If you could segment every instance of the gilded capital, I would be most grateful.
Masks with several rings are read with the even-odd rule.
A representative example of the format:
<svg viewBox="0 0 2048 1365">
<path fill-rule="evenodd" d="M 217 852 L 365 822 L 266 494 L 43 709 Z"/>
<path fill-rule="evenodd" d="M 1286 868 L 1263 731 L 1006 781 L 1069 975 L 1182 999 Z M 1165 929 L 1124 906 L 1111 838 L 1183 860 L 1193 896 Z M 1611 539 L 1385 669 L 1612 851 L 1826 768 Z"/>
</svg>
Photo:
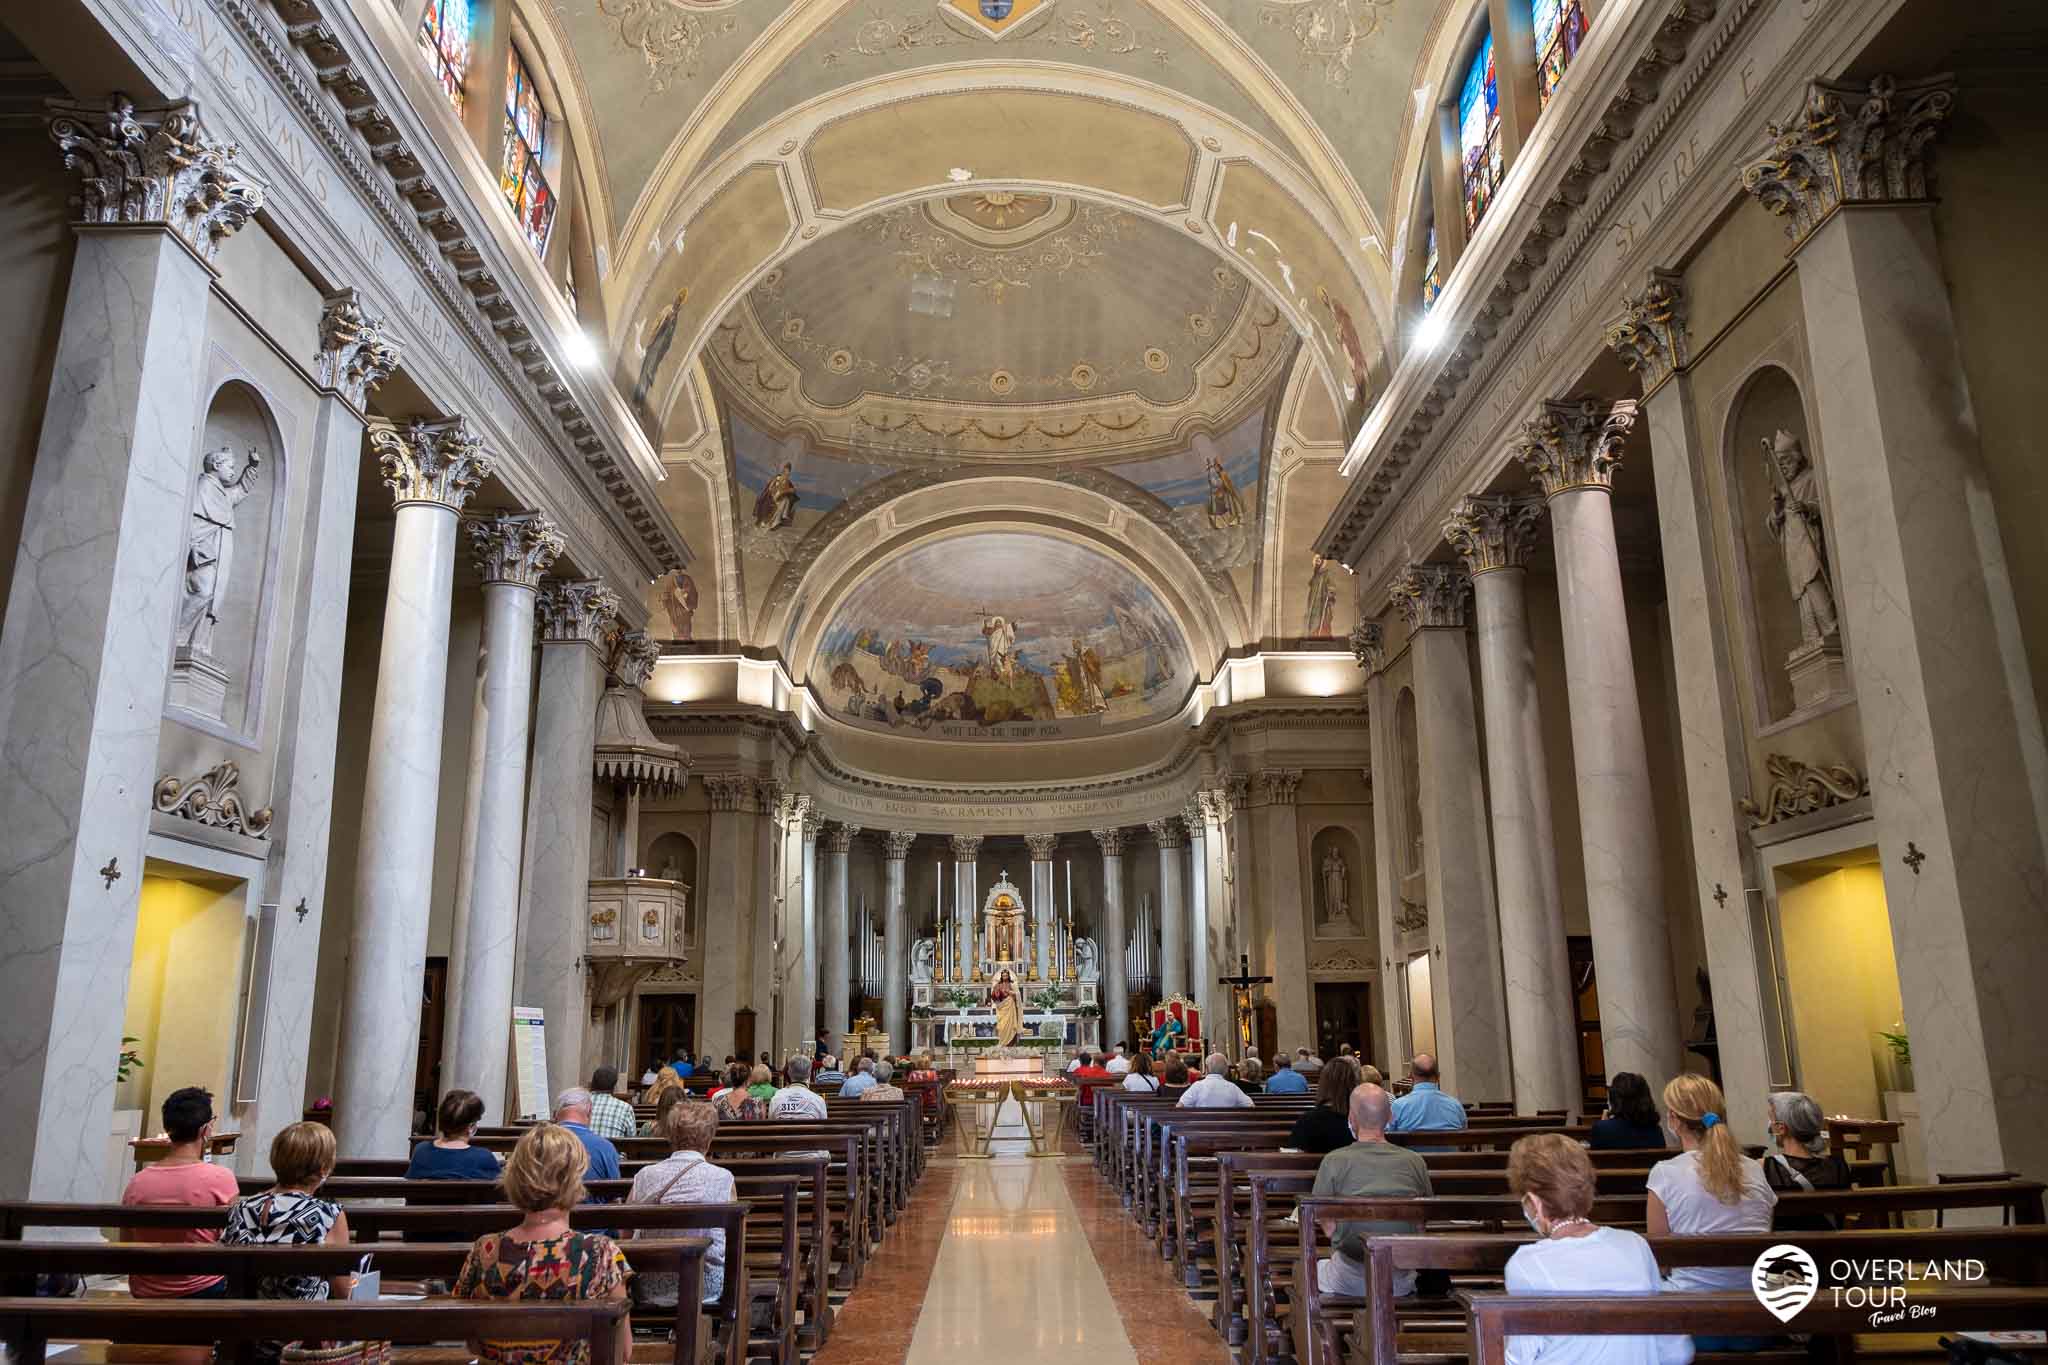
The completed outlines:
<svg viewBox="0 0 2048 1365">
<path fill-rule="evenodd" d="M 1544 509 L 1541 499 L 1503 495 L 1472 495 L 1461 500 L 1442 527 L 1445 540 L 1460 554 L 1469 573 L 1474 577 L 1490 571 L 1524 568 L 1535 544 Z"/>
<path fill-rule="evenodd" d="M 1595 488 L 1611 491 L 1611 479 L 1621 460 L 1621 448 L 1637 417 L 1638 404 L 1633 400 L 1605 401 L 1589 398 L 1578 400 L 1545 400 L 1535 417 L 1523 424 L 1522 434 L 1511 444 L 1511 453 L 1530 473 L 1548 498 L 1576 489 Z"/>
<path fill-rule="evenodd" d="M 264 205 L 264 188 L 236 169 L 237 144 L 208 139 L 192 101 L 140 109 L 118 92 L 106 101 L 51 101 L 48 105 L 49 133 L 62 152 L 65 167 L 78 173 L 81 187 L 72 202 L 80 222 L 99 225 L 162 224 L 178 235 L 204 262 L 213 262 L 221 242 L 243 227 Z"/>
<path fill-rule="evenodd" d="M 537 589 L 543 574 L 564 550 L 565 540 L 556 525 L 544 514 L 536 511 L 521 513 L 492 513 L 466 520 L 465 524 L 477 570 L 486 585 L 501 583 Z"/>
<path fill-rule="evenodd" d="M 642 630 L 624 631 L 618 636 L 612 668 L 613 673 L 624 685 L 637 689 L 644 688 L 661 656 L 661 644 Z"/>
<path fill-rule="evenodd" d="M 616 623 L 620 606 L 618 596 L 597 579 L 579 580 L 555 580 L 543 583 L 539 600 L 542 643 L 583 643 L 600 648 Z"/>
<path fill-rule="evenodd" d="M 1147 826 L 1160 848 L 1168 850 L 1177 850 L 1186 844 L 1186 831 L 1179 819 L 1169 818 L 1150 821 Z"/>
<path fill-rule="evenodd" d="M 378 458 L 386 486 L 391 490 L 395 505 L 434 503 L 459 512 L 494 466 L 492 459 L 483 452 L 481 438 L 462 417 L 433 422 L 415 418 L 404 427 L 378 426 L 371 430 L 371 445 Z"/>
<path fill-rule="evenodd" d="M 1056 833 L 1028 833 L 1024 836 L 1032 861 L 1051 861 L 1059 838 Z"/>
<path fill-rule="evenodd" d="M 1653 267 L 1642 293 L 1625 298 L 1622 317 L 1605 329 L 1605 342 L 1640 377 L 1645 393 L 1655 389 L 1676 370 L 1691 363 L 1687 334 L 1686 297 L 1680 272 Z"/>
<path fill-rule="evenodd" d="M 1924 201 L 1931 197 L 1932 176 L 1928 149 L 1952 113 L 1956 87 L 1955 77 L 1945 74 L 1904 82 L 1882 75 L 1867 83 L 1816 80 L 1810 83 L 1800 110 L 1784 124 L 1766 123 L 1769 148 L 1740 172 L 1743 188 L 1771 212 L 1787 219 L 1787 234 L 1797 246 L 1842 204 L 1876 204 Z"/>
<path fill-rule="evenodd" d="M 1126 836 L 1122 828 L 1100 828 L 1092 831 L 1094 837 L 1099 844 L 1104 857 L 1118 857 L 1123 853 Z"/>
<path fill-rule="evenodd" d="M 1369 674 L 1378 672 L 1384 665 L 1385 657 L 1383 628 L 1377 621 L 1360 621 L 1349 633 L 1348 641 L 1358 666 Z"/>
<path fill-rule="evenodd" d="M 316 376 L 321 387 L 337 391 L 360 409 L 370 393 L 400 364 L 401 347 L 387 335 L 385 319 L 369 315 L 363 308 L 358 290 L 350 287 L 325 297 L 319 328 L 320 350 L 316 358 Z"/>
<path fill-rule="evenodd" d="M 891 861 L 904 861 L 917 836 L 915 831 L 901 831 L 891 830 L 884 833 L 884 846 L 887 859 Z"/>
<path fill-rule="evenodd" d="M 1412 629 L 1463 629 L 1467 623 L 1467 608 L 1472 595 L 1471 579 L 1462 568 L 1441 564 L 1410 565 L 1390 586 L 1390 592 Z"/>
</svg>

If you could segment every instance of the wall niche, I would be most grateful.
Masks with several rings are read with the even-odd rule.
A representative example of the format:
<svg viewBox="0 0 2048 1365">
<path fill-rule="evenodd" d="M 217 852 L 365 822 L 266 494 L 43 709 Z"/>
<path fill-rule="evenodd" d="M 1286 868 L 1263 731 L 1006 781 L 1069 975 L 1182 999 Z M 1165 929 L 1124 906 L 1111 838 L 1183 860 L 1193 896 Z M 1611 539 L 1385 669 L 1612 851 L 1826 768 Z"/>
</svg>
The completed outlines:
<svg viewBox="0 0 2048 1365">
<path fill-rule="evenodd" d="M 1316 940 L 1369 939 L 1377 920 L 1370 868 L 1352 831 L 1340 826 L 1328 826 L 1315 833 L 1310 845 L 1310 864 L 1307 869 L 1312 917 L 1312 935 Z"/>
</svg>

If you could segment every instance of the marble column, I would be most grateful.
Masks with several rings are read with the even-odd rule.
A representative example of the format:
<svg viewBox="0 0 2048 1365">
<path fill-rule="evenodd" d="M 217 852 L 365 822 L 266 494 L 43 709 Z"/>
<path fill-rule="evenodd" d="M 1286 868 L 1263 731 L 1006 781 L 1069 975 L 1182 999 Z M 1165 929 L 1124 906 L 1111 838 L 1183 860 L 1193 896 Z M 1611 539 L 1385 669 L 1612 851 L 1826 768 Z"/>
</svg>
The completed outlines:
<svg viewBox="0 0 2048 1365">
<path fill-rule="evenodd" d="M 820 926 L 822 906 L 818 840 L 826 821 L 814 803 L 804 811 L 800 824 L 802 889 L 801 898 L 805 939 L 802 972 L 805 993 L 797 1006 L 800 1022 L 798 1042 L 815 1040 L 820 997 L 819 984 L 821 960 Z"/>
<path fill-rule="evenodd" d="M 1219 1040 L 1225 1036 L 1222 1020 L 1210 1017 L 1216 999 L 1215 972 L 1211 970 L 1210 942 L 1214 934 L 1212 907 L 1222 899 L 1219 854 L 1221 840 L 1214 827 L 1212 798 L 1209 792 L 1199 792 L 1183 809 L 1183 821 L 1190 833 L 1190 855 L 1189 997 L 1202 1009 L 1204 1034 Z"/>
<path fill-rule="evenodd" d="M 781 937 L 781 1007 L 774 1046 L 777 1055 L 786 1056 L 800 1049 L 802 1043 L 815 1037 L 813 1019 L 816 1013 L 818 948 L 810 885 L 812 880 L 811 839 L 805 829 L 815 806 L 812 797 L 799 793 L 786 793 L 779 804 L 777 820 L 781 870 L 779 886 Z"/>
<path fill-rule="evenodd" d="M 603 642 L 619 616 L 619 597 L 598 580 L 548 580 L 539 595 L 540 656 L 520 897 L 522 935 L 518 1003 L 544 1010 L 549 1095 L 579 1081 L 589 1006 L 582 961 L 588 940 L 587 915 L 596 713 L 605 678 Z"/>
<path fill-rule="evenodd" d="M 1606 1069 L 1669 1076 L 1683 1065 L 1656 825 L 1610 498 L 1611 481 L 1637 413 L 1636 402 L 1546 401 L 1514 444 L 1514 455 L 1531 473 L 1549 501 L 1558 584 L 1588 907 Z"/>
<path fill-rule="evenodd" d="M 1510 1099 L 1512 1087 L 1491 864 L 1484 775 L 1480 760 L 1467 625 L 1472 586 L 1462 568 L 1439 563 L 1411 566 L 1390 588 L 1409 625 L 1420 761 L 1423 866 L 1427 890 L 1437 1051 L 1446 1088 L 1473 1102 Z"/>
<path fill-rule="evenodd" d="M 752 804 L 754 779 L 740 773 L 707 774 L 703 780 L 710 812 L 700 907 L 702 978 L 697 1025 L 700 1050 L 722 1056 L 734 1050 L 742 970 L 741 925 L 744 903 L 743 863 L 748 853 L 742 842 L 742 807 Z M 762 1050 L 758 1037 L 755 1050 Z"/>
<path fill-rule="evenodd" d="M 1259 907 L 1263 917 L 1264 971 L 1276 979 L 1268 990 L 1275 1006 L 1276 1046 L 1289 1050 L 1311 1040 L 1314 1030 L 1313 992 L 1309 989 L 1308 940 L 1309 911 L 1303 887 L 1303 859 L 1297 801 L 1301 770 L 1270 768 L 1259 771 L 1256 784 L 1260 799 L 1259 877 L 1256 897 L 1249 902 Z"/>
<path fill-rule="evenodd" d="M 1125 951 L 1127 944 L 1122 856 L 1125 836 L 1120 828 L 1103 828 L 1092 831 L 1101 851 L 1103 883 L 1102 916 L 1098 936 L 1103 1018 L 1102 1046 L 1106 1049 L 1127 1038 L 1131 1029 Z"/>
<path fill-rule="evenodd" d="M 1463 499 L 1443 528 L 1446 540 L 1460 553 L 1473 582 L 1475 632 L 1479 655 L 1494 868 L 1513 1095 L 1519 1113 L 1554 1108 L 1581 1110 L 1583 1090 L 1535 669 L 1526 602 L 1526 566 L 1543 514 L 1540 499 L 1479 496 Z"/>
<path fill-rule="evenodd" d="M 826 900 L 822 926 L 823 948 L 821 959 L 824 978 L 821 992 L 826 1009 L 826 1027 L 835 1038 L 843 1038 L 851 1022 L 850 1011 L 851 970 L 849 959 L 851 930 L 849 922 L 849 853 L 861 826 L 836 821 L 827 832 L 828 867 L 826 873 Z"/>
<path fill-rule="evenodd" d="M 364 314 L 356 290 L 345 288 L 324 300 L 316 374 L 321 390 L 305 474 L 308 485 L 304 584 L 291 629 L 296 645 L 288 661 L 275 802 L 277 812 L 270 830 L 269 895 L 280 908 L 271 944 L 271 982 L 313 982 L 317 973 L 329 853 L 343 654 L 359 480 L 367 422 L 363 406 L 368 394 L 398 365 L 399 350 L 386 336 L 384 321 Z M 278 1130 L 302 1119 L 306 1093 L 307 1044 L 314 1002 L 311 990 L 273 989 L 264 993 L 263 1016 L 254 1029 L 260 1052 L 256 1105 L 241 1115 L 244 1138 L 238 1146 L 238 1171 L 268 1170 L 268 1146 Z"/>
<path fill-rule="evenodd" d="M 781 780 L 771 777 L 755 781 L 752 805 L 742 807 L 742 846 L 750 845 L 741 866 L 746 887 L 741 942 L 744 986 L 739 1006 L 754 1009 L 757 1037 L 769 1050 L 775 1046 L 775 998 L 777 917 L 775 867 L 776 816 L 785 792 Z"/>
<path fill-rule="evenodd" d="M 1401 952 L 1401 939 L 1394 918 L 1400 899 L 1400 860 L 1392 806 L 1398 798 L 1400 766 L 1395 749 L 1385 670 L 1384 628 L 1376 621 L 1363 621 L 1351 632 L 1350 643 L 1360 668 L 1367 673 L 1366 692 L 1370 766 L 1366 778 L 1373 789 L 1372 812 L 1376 890 L 1376 932 L 1383 958 L 1377 984 L 1379 1023 L 1373 1053 L 1384 1074 L 1394 1075 L 1402 1052 L 1407 1050 L 1405 1003 L 1400 997 L 1394 954 Z M 1384 800 L 1375 780 L 1383 774 L 1387 783 Z"/>
<path fill-rule="evenodd" d="M 1673 665 L 1671 676 L 1696 878 L 1694 894 L 1712 984 L 1720 1068 L 1731 1121 L 1739 1134 L 1766 1132 L 1771 1071 L 1766 1019 L 1767 997 L 1760 988 L 1775 968 L 1759 950 L 1757 876 L 1738 805 L 1752 794 L 1747 771 L 1747 739 L 1736 693 L 1739 665 L 1728 634 L 1732 612 L 1723 586 L 1731 567 L 1714 521 L 1706 469 L 1716 458 L 1703 443 L 1694 418 L 1701 402 L 1691 379 L 1683 279 L 1677 272 L 1653 269 L 1643 291 L 1626 299 L 1624 317 L 1607 331 L 1606 341 L 1642 379 L 1657 505 Z"/>
<path fill-rule="evenodd" d="M 909 939 L 905 885 L 906 857 L 916 837 L 915 831 L 887 831 L 884 838 L 885 866 L 884 895 L 884 994 L 883 1027 L 890 1034 L 892 1048 L 900 1053 L 908 1049 L 909 1031 L 908 1000 Z"/>
<path fill-rule="evenodd" d="M 452 585 L 459 512 L 491 468 L 478 435 L 459 419 L 373 430 L 371 441 L 396 510 L 376 691 L 373 703 L 357 870 L 357 907 L 351 930 L 334 1124 L 339 1152 L 347 1156 L 384 1156 L 403 1150 L 412 1131 L 415 1072 L 431 901 Z"/>
<path fill-rule="evenodd" d="M 953 980 L 961 982 L 971 981 L 979 975 L 979 946 L 977 942 L 977 925 L 980 907 L 978 896 L 976 862 L 982 835 L 953 835 L 951 839 L 954 862 L 954 919 L 956 946 Z"/>
<path fill-rule="evenodd" d="M 0 1188 L 11 1198 L 94 1200 L 108 1197 L 103 1134 L 111 1123 L 114 1078 L 104 1059 L 118 1054 L 177 608 L 201 414 L 194 362 L 204 351 L 213 248 L 261 205 L 261 191 L 233 170 L 234 147 L 207 139 L 190 105 L 136 111 L 123 100 L 116 105 L 53 105 L 50 133 L 82 181 L 64 311 L 0 636 L 0 801 L 10 852 L 0 870 L 0 922 L 8 947 L 0 968 L 10 1042 L 0 1072 L 14 1098 L 1 1122 Z M 212 191 L 231 196 L 218 213 L 206 208 Z"/>
<path fill-rule="evenodd" d="M 1161 999 L 1188 994 L 1188 917 L 1186 827 L 1178 817 L 1169 817 L 1149 823 L 1159 854 L 1161 959 L 1159 973 L 1159 991 Z"/>
<path fill-rule="evenodd" d="M 530 715 L 533 703 L 534 638 L 537 591 L 541 577 L 565 546 L 560 532 L 543 513 L 496 513 L 466 524 L 482 581 L 484 620 L 474 693 L 471 751 L 452 925 L 446 1000 L 447 1039 L 444 1087 L 472 1088 L 485 1102 L 485 1124 L 502 1123 L 514 988 Z"/>
<path fill-rule="evenodd" d="M 1934 141 L 1954 105 L 1953 80 L 1878 81 L 1867 87 L 1816 81 L 1767 158 L 1744 171 L 1745 186 L 1790 219 L 1819 434 L 1842 631 L 1857 692 L 1876 833 L 1931 1170 L 2040 1170 L 2048 1166 L 2048 1131 L 2040 1124 L 2048 1085 L 2048 1015 L 2039 999 L 2048 974 L 2047 761 L 2023 641 L 1929 205 Z"/>
<path fill-rule="evenodd" d="M 1058 837 L 1055 833 L 1026 833 L 1025 838 L 1031 859 L 1030 882 L 1031 912 L 1034 924 L 1036 961 L 1040 978 L 1049 981 L 1059 980 L 1062 964 L 1054 960 L 1055 947 L 1059 941 L 1054 922 L 1058 912 L 1054 889 L 1054 868 L 1053 857 Z"/>
</svg>

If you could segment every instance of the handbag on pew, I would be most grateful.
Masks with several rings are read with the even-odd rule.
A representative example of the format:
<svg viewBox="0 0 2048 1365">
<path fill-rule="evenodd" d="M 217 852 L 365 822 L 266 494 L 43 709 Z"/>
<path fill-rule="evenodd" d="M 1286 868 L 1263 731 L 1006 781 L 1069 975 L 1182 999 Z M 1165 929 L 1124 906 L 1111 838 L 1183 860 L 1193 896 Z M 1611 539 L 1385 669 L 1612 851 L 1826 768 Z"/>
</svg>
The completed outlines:
<svg viewBox="0 0 2048 1365">
<path fill-rule="evenodd" d="M 392 1365 L 392 1347 L 389 1341 L 359 1340 L 355 1341 L 293 1341 L 285 1343 L 280 1356 L 280 1365 Z M 359 1264 L 349 1296 L 351 1301 L 375 1301 L 381 1296 L 381 1272 L 369 1268 L 371 1257 L 366 1254 Z"/>
</svg>

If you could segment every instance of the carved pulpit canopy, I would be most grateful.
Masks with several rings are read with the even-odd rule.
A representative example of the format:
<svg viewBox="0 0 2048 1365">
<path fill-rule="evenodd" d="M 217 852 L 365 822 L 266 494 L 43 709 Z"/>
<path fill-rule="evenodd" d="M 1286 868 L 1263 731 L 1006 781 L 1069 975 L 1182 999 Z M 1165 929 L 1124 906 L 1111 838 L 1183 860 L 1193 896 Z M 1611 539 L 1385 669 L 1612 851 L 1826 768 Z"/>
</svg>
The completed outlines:
<svg viewBox="0 0 2048 1365">
<path fill-rule="evenodd" d="M 687 781 L 691 760 L 680 748 L 655 738 L 645 719 L 640 689 L 615 682 L 606 687 L 598 706 L 593 758 L 597 780 L 637 785 L 644 789 L 674 789 Z"/>
</svg>

